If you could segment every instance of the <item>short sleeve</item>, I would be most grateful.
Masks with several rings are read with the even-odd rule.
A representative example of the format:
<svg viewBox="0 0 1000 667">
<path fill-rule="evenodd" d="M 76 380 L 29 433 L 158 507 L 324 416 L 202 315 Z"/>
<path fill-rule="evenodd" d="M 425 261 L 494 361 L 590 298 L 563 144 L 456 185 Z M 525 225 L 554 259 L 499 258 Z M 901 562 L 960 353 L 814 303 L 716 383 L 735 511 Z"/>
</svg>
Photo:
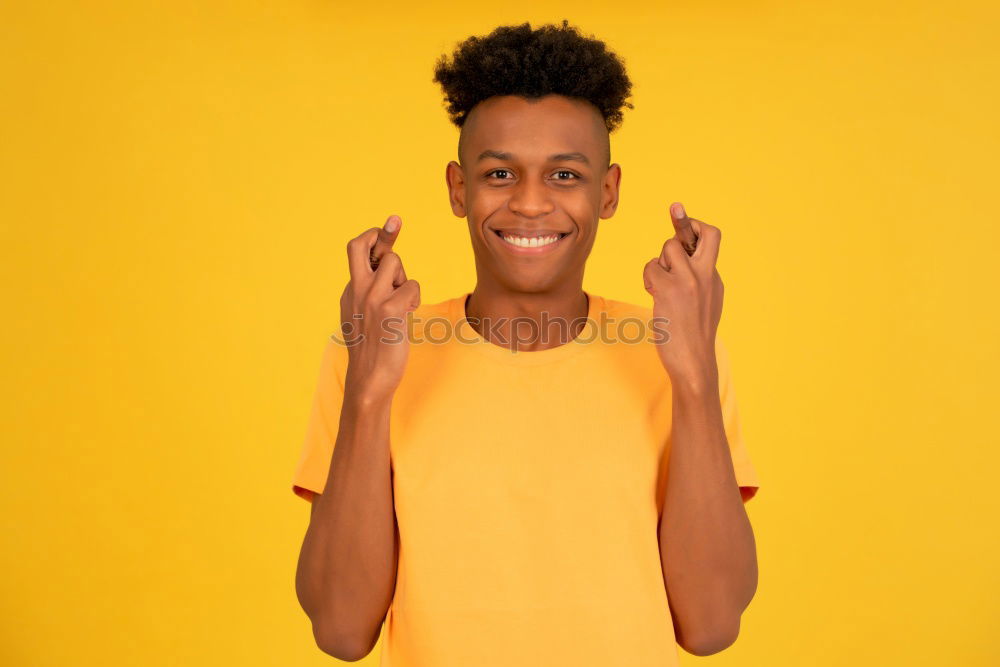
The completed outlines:
<svg viewBox="0 0 1000 667">
<path fill-rule="evenodd" d="M 334 446 L 337 437 L 343 398 L 348 355 L 347 346 L 331 337 L 327 342 L 322 354 L 319 376 L 316 386 L 301 453 L 292 478 L 292 491 L 300 497 L 311 502 L 315 494 L 322 494 L 325 488 Z"/>
<path fill-rule="evenodd" d="M 724 428 L 731 453 L 736 477 L 744 502 L 748 501 L 756 495 L 760 485 L 758 476 L 750 457 L 742 433 L 735 389 L 733 382 L 729 351 L 717 335 L 716 342 L 716 350 Z"/>
</svg>

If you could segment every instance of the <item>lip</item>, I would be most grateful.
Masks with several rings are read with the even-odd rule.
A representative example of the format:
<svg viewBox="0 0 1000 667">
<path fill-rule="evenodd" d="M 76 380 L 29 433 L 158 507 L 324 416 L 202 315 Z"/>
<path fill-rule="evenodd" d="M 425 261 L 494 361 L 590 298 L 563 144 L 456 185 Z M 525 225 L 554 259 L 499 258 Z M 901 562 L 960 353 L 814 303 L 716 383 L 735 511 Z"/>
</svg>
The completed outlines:
<svg viewBox="0 0 1000 667">
<path fill-rule="evenodd" d="M 510 252 L 520 255 L 537 255 L 546 254 L 556 250 L 562 246 L 564 242 L 573 232 L 562 232 L 558 230 L 536 230 L 515 232 L 515 230 L 491 229 L 489 231 L 491 236 L 495 237 L 498 243 Z M 561 237 L 556 241 L 539 247 L 522 247 L 513 245 L 505 241 L 500 235 L 501 231 L 510 234 L 522 236 L 527 238 L 549 236 L 560 233 Z"/>
</svg>

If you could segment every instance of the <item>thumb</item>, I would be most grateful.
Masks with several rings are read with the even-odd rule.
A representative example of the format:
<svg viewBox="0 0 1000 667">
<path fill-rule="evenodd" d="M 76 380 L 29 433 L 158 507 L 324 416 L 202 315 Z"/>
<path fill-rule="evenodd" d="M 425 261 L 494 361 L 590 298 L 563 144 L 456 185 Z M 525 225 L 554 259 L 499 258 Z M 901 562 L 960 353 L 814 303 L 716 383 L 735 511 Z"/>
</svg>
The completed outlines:
<svg viewBox="0 0 1000 667">
<path fill-rule="evenodd" d="M 697 239 L 697 235 L 692 225 L 691 219 L 687 214 L 683 205 L 679 202 L 676 202 L 670 206 L 671 219 L 675 230 L 675 234 L 689 256 L 696 250 Z"/>
<path fill-rule="evenodd" d="M 379 229 L 377 239 L 375 244 L 371 249 L 369 259 L 373 269 L 377 266 L 382 257 L 391 250 L 394 243 L 397 239 L 401 228 L 401 218 L 397 215 L 390 215 L 383 227 Z"/>
<path fill-rule="evenodd" d="M 381 229 L 379 233 L 379 240 L 391 246 L 398 236 L 401 226 L 401 218 L 397 215 L 390 215 Z"/>
</svg>

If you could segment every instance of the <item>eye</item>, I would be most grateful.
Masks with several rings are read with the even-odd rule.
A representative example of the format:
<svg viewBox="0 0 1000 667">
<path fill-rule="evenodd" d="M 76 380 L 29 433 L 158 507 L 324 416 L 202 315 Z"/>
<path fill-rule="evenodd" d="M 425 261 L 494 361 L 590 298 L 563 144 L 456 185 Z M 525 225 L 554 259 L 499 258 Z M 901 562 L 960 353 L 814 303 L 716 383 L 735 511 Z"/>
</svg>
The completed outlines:
<svg viewBox="0 0 1000 667">
<path fill-rule="evenodd" d="M 560 170 L 555 173 L 558 174 L 568 174 L 574 178 L 568 179 L 562 178 L 556 180 L 572 180 L 580 178 L 576 173 L 568 170 Z"/>
<path fill-rule="evenodd" d="M 509 170 L 508 170 L 504 168 L 499 168 L 493 170 L 489 172 L 487 172 L 486 176 L 488 177 L 494 174 L 501 173 L 509 173 Z M 501 177 L 501 180 L 508 180 L 505 178 Z"/>
</svg>

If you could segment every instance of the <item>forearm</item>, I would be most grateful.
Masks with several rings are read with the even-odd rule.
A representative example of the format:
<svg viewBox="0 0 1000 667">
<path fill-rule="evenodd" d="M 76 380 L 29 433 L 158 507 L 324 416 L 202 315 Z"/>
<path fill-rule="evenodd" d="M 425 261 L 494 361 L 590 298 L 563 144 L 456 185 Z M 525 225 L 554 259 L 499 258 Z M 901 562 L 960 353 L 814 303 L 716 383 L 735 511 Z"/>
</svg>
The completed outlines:
<svg viewBox="0 0 1000 667">
<path fill-rule="evenodd" d="M 757 583 L 756 547 L 753 533 L 738 486 L 723 422 L 717 379 L 711 376 L 707 381 L 689 384 L 679 383 L 673 388 L 671 446 L 664 508 L 659 528 L 661 562 L 679 643 L 686 648 L 699 645 L 703 651 L 721 650 L 734 641 L 738 632 L 740 615 L 753 597 Z"/>
<path fill-rule="evenodd" d="M 349 647 L 336 649 L 356 653 L 370 647 L 376 640 L 394 591 L 397 561 L 389 447 L 389 418 L 392 395 L 368 398 L 363 390 L 348 383 L 342 408 L 339 431 L 333 453 L 325 492 L 314 497 L 312 515 L 302 547 L 296 577 L 296 586 L 300 602 L 313 624 L 314 634 L 322 647 Z"/>
</svg>

